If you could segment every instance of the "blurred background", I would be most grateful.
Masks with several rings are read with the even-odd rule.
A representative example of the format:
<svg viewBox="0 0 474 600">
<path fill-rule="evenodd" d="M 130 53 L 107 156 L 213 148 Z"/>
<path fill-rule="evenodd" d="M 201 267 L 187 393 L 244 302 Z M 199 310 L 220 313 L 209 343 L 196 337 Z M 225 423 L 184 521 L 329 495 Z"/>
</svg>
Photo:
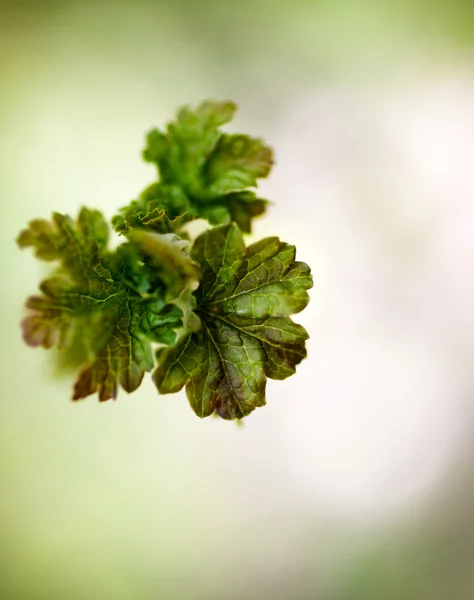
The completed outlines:
<svg viewBox="0 0 474 600">
<path fill-rule="evenodd" d="M 279 0 L 27 1 L 0 2 L 0 143 L 1 243 L 0 598 L 41 600 L 278 599 L 353 600 L 474 598 L 474 450 L 472 446 L 474 377 L 474 5 L 471 1 Z M 267 383 L 267 405 L 243 421 L 243 427 L 216 419 L 198 420 L 183 393 L 159 398 L 149 378 L 135 394 L 99 406 L 95 397 L 77 405 L 69 402 L 73 377 L 58 374 L 50 353 L 25 347 L 18 330 L 25 297 L 35 291 L 44 269 L 27 251 L 19 252 L 13 240 L 28 220 L 58 211 L 75 215 L 81 205 L 100 208 L 109 217 L 154 179 L 155 171 L 139 158 L 146 130 L 170 120 L 179 105 L 196 103 L 205 98 L 232 99 L 241 107 L 230 129 L 263 137 L 276 149 L 276 167 L 259 192 L 274 202 L 267 216 L 255 224 L 253 240 L 272 234 L 297 245 L 299 258 L 312 266 L 315 280 L 310 307 L 296 319 L 309 330 L 308 357 L 290 380 Z"/>
</svg>

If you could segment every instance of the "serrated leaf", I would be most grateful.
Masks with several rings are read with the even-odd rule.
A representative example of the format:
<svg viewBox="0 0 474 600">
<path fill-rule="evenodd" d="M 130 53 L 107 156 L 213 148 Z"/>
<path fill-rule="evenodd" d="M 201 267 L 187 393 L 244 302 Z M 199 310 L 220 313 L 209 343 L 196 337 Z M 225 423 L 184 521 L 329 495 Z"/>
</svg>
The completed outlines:
<svg viewBox="0 0 474 600">
<path fill-rule="evenodd" d="M 273 161 L 272 152 L 270 148 L 266 146 L 262 140 L 245 135 L 233 135 L 223 134 L 206 162 L 204 178 L 210 183 L 207 192 L 212 198 L 224 195 L 250 187 L 256 187 L 258 178 L 268 177 Z"/>
<path fill-rule="evenodd" d="M 188 106 L 181 109 L 176 120 L 168 125 L 166 131 L 152 130 L 147 137 L 147 144 L 143 154 L 144 158 L 158 167 L 161 182 L 150 187 L 112 220 L 116 232 L 125 233 L 132 228 L 141 227 L 162 233 L 179 230 L 185 222 L 197 218 L 206 218 L 213 224 L 222 224 L 234 221 L 241 225 L 244 232 L 250 232 L 252 218 L 263 213 L 266 207 L 266 202 L 245 189 L 257 186 L 257 179 L 268 176 L 273 162 L 272 150 L 262 140 L 239 134 L 223 134 L 218 127 L 231 120 L 236 108 L 233 103 L 206 101 L 192 111 Z"/>
<path fill-rule="evenodd" d="M 81 371 L 74 387 L 74 401 L 97 392 L 101 401 L 116 397 L 119 385 L 129 393 L 139 386 L 145 372 L 153 368 L 153 357 L 150 342 L 169 344 L 176 341 L 175 330 L 181 327 L 183 314 L 180 308 L 171 303 L 198 277 L 198 269 L 186 254 L 187 242 L 175 240 L 174 236 L 163 236 L 141 231 L 133 232 L 128 241 L 112 253 L 107 250 L 108 227 L 99 212 L 82 209 L 76 222 L 66 216 L 55 213 L 52 222 L 41 220 L 32 221 L 28 229 L 21 233 L 18 239 L 20 246 L 32 246 L 38 256 L 50 260 L 56 259 L 60 264 L 55 273 L 40 285 L 41 295 L 29 297 L 26 304 L 28 312 L 22 323 L 24 340 L 31 346 L 70 348 L 78 332 L 89 360 Z"/>
<path fill-rule="evenodd" d="M 32 247 L 37 257 L 43 260 L 60 260 L 64 263 L 71 261 L 76 263 L 76 269 L 92 269 L 96 254 L 108 244 L 108 226 L 100 212 L 82 207 L 75 224 L 69 216 L 58 213 L 53 213 L 52 220 L 36 219 L 30 222 L 28 228 L 22 231 L 17 238 L 17 242 L 20 248 Z"/>
<path fill-rule="evenodd" d="M 195 310 L 201 321 L 201 329 L 186 336 L 174 347 L 161 349 L 157 352 L 158 366 L 153 377 L 160 393 L 176 392 L 185 385 L 190 404 L 198 416 L 205 417 L 215 412 L 225 419 L 241 418 L 265 403 L 266 378 L 284 379 L 294 373 L 296 367 L 306 355 L 305 344 L 308 334 L 302 326 L 294 323 L 289 316 L 302 310 L 309 301 L 307 291 L 312 285 L 310 270 L 306 264 L 295 260 L 295 248 L 274 237 L 265 239 L 246 248 L 239 228 L 234 223 L 207 231 L 196 239 L 190 256 L 201 266 L 201 284 L 194 293 L 197 305 Z"/>
<path fill-rule="evenodd" d="M 176 120 L 168 124 L 165 134 L 156 129 L 151 131 L 147 137 L 147 145 L 142 155 L 146 161 L 155 163 L 158 167 L 162 183 L 170 185 L 179 184 L 188 195 L 193 196 L 199 193 L 201 185 L 200 178 L 200 172 L 204 168 L 207 158 L 217 143 L 221 134 L 218 128 L 232 119 L 236 108 L 234 103 L 225 101 L 221 102 L 205 101 L 194 110 L 184 107 L 179 111 Z"/>
<path fill-rule="evenodd" d="M 180 231 L 183 226 L 197 216 L 187 197 L 178 185 L 168 186 L 155 183 L 144 190 L 138 200 L 134 200 L 127 206 L 120 209 L 120 213 L 112 218 L 112 226 L 119 234 L 126 234 L 137 228 L 142 228 L 154 232 L 163 234 Z"/>
<path fill-rule="evenodd" d="M 139 386 L 143 378 L 145 371 L 150 371 L 153 367 L 153 358 L 150 345 L 139 325 L 143 308 L 138 301 L 127 302 L 125 298 L 120 302 L 114 303 L 106 316 L 108 323 L 97 323 L 101 331 L 104 329 L 106 343 L 101 345 L 97 349 L 94 357 L 90 362 L 80 373 L 74 387 L 73 401 L 82 399 L 97 392 L 101 401 L 116 398 L 119 384 L 128 393 L 135 391 Z"/>
<path fill-rule="evenodd" d="M 251 233 L 251 221 L 253 217 L 258 216 L 264 213 L 269 202 L 256 197 L 255 192 L 245 191 L 244 192 L 230 193 L 223 197 L 221 201 L 217 201 L 202 207 L 201 212 L 201 217 L 205 218 L 213 225 L 221 225 L 235 222 L 239 227 L 243 233 Z"/>
</svg>

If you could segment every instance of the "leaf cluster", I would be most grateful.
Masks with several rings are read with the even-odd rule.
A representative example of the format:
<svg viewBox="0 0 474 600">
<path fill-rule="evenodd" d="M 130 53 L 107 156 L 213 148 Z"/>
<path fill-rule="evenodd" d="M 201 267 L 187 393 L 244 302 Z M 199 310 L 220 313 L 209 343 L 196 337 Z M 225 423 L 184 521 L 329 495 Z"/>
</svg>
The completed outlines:
<svg viewBox="0 0 474 600">
<path fill-rule="evenodd" d="M 224 134 L 219 128 L 231 120 L 236 108 L 232 102 L 204 102 L 194 110 L 185 106 L 163 132 L 155 129 L 148 134 L 143 158 L 157 166 L 159 178 L 112 219 L 112 228 L 124 238 L 115 250 L 109 248 L 110 230 L 100 211 L 82 208 L 76 220 L 55 212 L 51 220 L 35 219 L 16 238 L 20 247 L 31 247 L 38 259 L 55 263 L 55 269 L 39 286 L 40 293 L 28 297 L 22 325 L 23 337 L 28 345 L 67 350 L 80 342 L 84 357 L 73 391 L 73 401 L 97 393 L 100 401 L 116 398 L 119 387 L 130 393 L 138 388 L 146 372 L 154 369 L 153 380 L 161 394 L 176 392 L 185 387 L 192 409 L 201 418 L 214 413 L 226 419 L 240 419 L 265 403 L 266 378 L 286 379 L 306 355 L 307 331 L 289 318 L 307 305 L 312 281 L 308 265 L 295 260 L 295 248 L 272 236 L 246 247 L 243 234 L 250 232 L 252 219 L 264 212 L 268 203 L 254 193 L 258 178 L 267 176 L 273 163 L 272 152 L 262 140 L 239 134 Z M 190 243 L 186 224 L 195 219 L 206 219 L 212 226 Z"/>
</svg>

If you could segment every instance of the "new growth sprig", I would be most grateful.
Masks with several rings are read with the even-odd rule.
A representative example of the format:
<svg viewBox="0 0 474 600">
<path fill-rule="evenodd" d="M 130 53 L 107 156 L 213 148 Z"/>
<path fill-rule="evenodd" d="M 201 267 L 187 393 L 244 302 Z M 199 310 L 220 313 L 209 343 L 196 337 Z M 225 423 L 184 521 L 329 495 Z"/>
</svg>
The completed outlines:
<svg viewBox="0 0 474 600">
<path fill-rule="evenodd" d="M 27 313 L 22 322 L 23 338 L 28 345 L 67 350 L 80 344 L 84 359 L 72 392 L 75 401 L 97 393 L 100 401 L 116 398 L 119 387 L 130 393 L 138 388 L 146 372 L 154 370 L 153 380 L 160 394 L 174 393 L 185 387 L 191 407 L 200 418 L 216 413 L 224 419 L 240 419 L 265 403 L 266 378 L 286 379 L 306 355 L 305 342 L 309 335 L 302 326 L 293 322 L 290 316 L 303 310 L 309 301 L 307 290 L 313 285 L 309 266 L 295 259 L 296 248 L 271 236 L 246 247 L 243 234 L 250 233 L 253 218 L 265 213 L 267 201 L 258 197 L 251 188 L 257 188 L 257 180 L 268 175 L 273 164 L 272 150 L 261 140 L 244 135 L 223 133 L 219 128 L 231 120 L 237 107 L 231 102 L 204 101 L 196 110 L 184 107 L 164 131 L 149 131 L 142 157 L 157 166 L 159 178 L 112 219 L 112 228 L 125 240 L 113 251 L 108 246 L 110 230 L 100 211 L 82 208 L 76 219 L 54 212 L 51 220 L 36 219 L 16 238 L 20 247 L 32 247 L 38 259 L 55 263 L 55 271 L 39 285 L 40 293 L 26 299 Z M 186 224 L 196 219 L 205 219 L 211 227 L 190 243 Z"/>
</svg>

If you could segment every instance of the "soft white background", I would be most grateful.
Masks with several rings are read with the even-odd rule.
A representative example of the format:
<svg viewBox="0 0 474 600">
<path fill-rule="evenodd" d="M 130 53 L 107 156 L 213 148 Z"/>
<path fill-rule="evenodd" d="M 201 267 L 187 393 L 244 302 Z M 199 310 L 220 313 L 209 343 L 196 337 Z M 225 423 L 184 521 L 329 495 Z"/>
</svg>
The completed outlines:
<svg viewBox="0 0 474 600">
<path fill-rule="evenodd" d="M 474 170 L 474 69 L 470 56 L 433 35 L 421 44 L 406 23 L 368 5 L 360 11 L 301 3 L 268 14 L 265 2 L 234 8 L 189 12 L 180 4 L 57 5 L 6 11 L 2 35 L 0 127 L 2 338 L 0 557 L 7 598 L 358 598 L 384 598 L 395 589 L 400 597 L 433 598 L 442 590 L 457 589 L 460 600 L 471 597 L 472 576 L 454 556 L 469 557 L 473 518 L 460 508 L 470 496 L 469 440 L 472 435 L 472 360 L 474 353 Z M 315 283 L 309 308 L 296 318 L 310 331 L 309 357 L 286 382 L 268 382 L 267 406 L 254 412 L 241 427 L 216 419 L 198 420 L 182 394 L 160 397 L 149 380 L 132 396 L 121 393 L 116 403 L 69 403 L 72 375 L 59 376 L 46 352 L 23 346 L 18 326 L 25 297 L 34 291 L 44 269 L 28 253 L 16 249 L 13 238 L 31 217 L 47 217 L 53 209 L 74 214 L 82 204 L 102 209 L 108 218 L 153 179 L 154 171 L 139 158 L 145 131 L 168 120 L 177 106 L 207 98 L 233 98 L 241 108 L 231 129 L 263 136 L 275 149 L 277 161 L 271 178 L 262 184 L 260 193 L 274 202 L 267 216 L 256 223 L 253 239 L 275 234 L 298 247 L 298 258 L 312 265 Z M 412 568 L 428 547 L 437 558 Z"/>
</svg>

